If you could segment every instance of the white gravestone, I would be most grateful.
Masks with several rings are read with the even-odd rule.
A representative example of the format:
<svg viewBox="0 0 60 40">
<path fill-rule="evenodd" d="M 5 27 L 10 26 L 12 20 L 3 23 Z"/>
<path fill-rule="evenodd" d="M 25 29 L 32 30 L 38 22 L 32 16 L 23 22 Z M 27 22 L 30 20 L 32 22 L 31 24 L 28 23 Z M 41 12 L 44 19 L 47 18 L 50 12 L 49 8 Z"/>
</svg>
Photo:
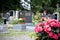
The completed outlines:
<svg viewBox="0 0 60 40">
<path fill-rule="evenodd" d="M 0 25 L 0 33 L 7 33 L 8 30 L 7 25 Z"/>
<path fill-rule="evenodd" d="M 59 22 L 59 12 L 54 12 L 56 13 L 52 13 L 56 16 L 56 18 Z"/>
</svg>

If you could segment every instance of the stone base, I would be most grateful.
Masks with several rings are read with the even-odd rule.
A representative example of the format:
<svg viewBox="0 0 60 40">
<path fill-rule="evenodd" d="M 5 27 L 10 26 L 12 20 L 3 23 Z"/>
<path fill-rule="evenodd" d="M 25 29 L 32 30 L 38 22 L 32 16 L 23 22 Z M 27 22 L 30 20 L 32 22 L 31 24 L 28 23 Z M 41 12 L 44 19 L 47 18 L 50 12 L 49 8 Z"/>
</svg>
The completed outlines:
<svg viewBox="0 0 60 40">
<path fill-rule="evenodd" d="M 15 24 L 13 27 L 13 29 L 21 31 L 25 31 L 26 29 L 26 25 L 24 24 Z"/>
<path fill-rule="evenodd" d="M 0 33 L 8 33 L 8 30 L 7 25 L 0 25 Z"/>
</svg>

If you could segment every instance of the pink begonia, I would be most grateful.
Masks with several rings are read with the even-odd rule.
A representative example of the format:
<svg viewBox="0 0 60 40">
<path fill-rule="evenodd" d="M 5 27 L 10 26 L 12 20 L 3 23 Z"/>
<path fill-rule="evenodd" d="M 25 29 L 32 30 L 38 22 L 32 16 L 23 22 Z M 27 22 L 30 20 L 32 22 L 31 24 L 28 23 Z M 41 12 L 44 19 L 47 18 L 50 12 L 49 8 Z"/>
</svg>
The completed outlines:
<svg viewBox="0 0 60 40">
<path fill-rule="evenodd" d="M 55 23 L 56 22 L 52 22 L 49 24 L 53 27 L 60 27 L 60 26 L 59 22 Z"/>
<path fill-rule="evenodd" d="M 36 26 L 34 30 L 37 34 L 37 32 L 42 32 L 43 30 L 43 28 L 39 26 Z"/>
<path fill-rule="evenodd" d="M 52 21 L 53 22 L 57 23 L 58 21 L 54 19 L 49 19 L 46 21 L 49 25 Z"/>
<path fill-rule="evenodd" d="M 50 33 L 48 34 L 50 38 L 53 38 L 54 34 L 52 32 L 48 32 Z"/>
<path fill-rule="evenodd" d="M 34 29 L 34 32 L 38 33 L 36 32 L 38 32 L 37 27 L 37 25 Z"/>
<path fill-rule="evenodd" d="M 60 33 L 58 33 L 58 37 L 60 37 Z"/>
<path fill-rule="evenodd" d="M 58 23 L 60 22 L 56 23 L 56 25 L 59 29 L 60 27 L 60 23 Z"/>
<path fill-rule="evenodd" d="M 38 31 L 41 32 L 43 31 L 43 28 L 42 27 L 38 27 Z"/>
<path fill-rule="evenodd" d="M 55 34 L 50 30 L 52 30 L 51 27 L 55 27 L 60 28 L 60 22 L 56 21 L 58 20 L 52 19 L 48 19 L 48 20 L 42 23 L 43 22 L 38 23 L 38 24 L 34 29 L 34 30 L 36 33 L 41 32 L 39 33 L 44 32 L 46 32 L 50 38 L 52 38 L 56 40 L 58 40 L 58 37 L 60 37 L 60 33 L 56 34 Z"/>
<path fill-rule="evenodd" d="M 49 25 L 45 25 L 44 28 L 51 27 Z"/>
<path fill-rule="evenodd" d="M 51 27 L 48 26 L 50 25 L 46 25 L 45 27 L 44 25 L 44 30 L 46 33 L 50 33 L 48 32 L 51 31 Z"/>
<path fill-rule="evenodd" d="M 45 21 L 44 26 L 49 25 L 47 21 L 46 23 Z"/>
<path fill-rule="evenodd" d="M 55 22 L 51 22 L 50 24 L 52 27 L 57 25 L 56 24 Z"/>
<path fill-rule="evenodd" d="M 59 26 L 58 26 L 60 29 L 60 23 L 59 21 Z"/>
<path fill-rule="evenodd" d="M 54 34 L 53 37 L 54 39 L 58 39 L 58 35 L 56 34 Z"/>
<path fill-rule="evenodd" d="M 49 34 L 48 34 L 50 38 L 56 39 L 57 40 L 58 39 L 58 35 L 56 34 L 51 33 L 53 32 L 49 32 Z"/>
<path fill-rule="evenodd" d="M 43 26 L 43 23 L 39 22 L 37 26 Z"/>
</svg>

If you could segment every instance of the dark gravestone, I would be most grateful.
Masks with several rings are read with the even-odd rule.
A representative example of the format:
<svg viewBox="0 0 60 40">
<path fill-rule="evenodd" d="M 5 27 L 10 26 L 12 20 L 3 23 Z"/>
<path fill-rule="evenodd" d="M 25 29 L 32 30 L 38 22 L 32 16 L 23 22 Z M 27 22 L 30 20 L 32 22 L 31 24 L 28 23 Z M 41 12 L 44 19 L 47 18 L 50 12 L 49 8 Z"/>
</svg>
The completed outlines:
<svg viewBox="0 0 60 40">
<path fill-rule="evenodd" d="M 22 11 L 21 10 L 18 14 L 18 18 L 24 18 L 25 16 L 24 12 Z"/>
<path fill-rule="evenodd" d="M 4 19 L 4 24 L 6 24 L 6 19 Z"/>
<path fill-rule="evenodd" d="M 55 14 L 55 18 L 57 21 L 57 14 Z"/>
<path fill-rule="evenodd" d="M 32 12 L 30 11 L 26 12 L 25 13 L 25 18 L 26 18 L 25 22 L 28 23 L 32 23 Z"/>
<path fill-rule="evenodd" d="M 19 12 L 19 18 L 26 18 L 25 23 L 32 23 L 32 12 L 30 11 L 21 11 L 23 12 Z"/>
<path fill-rule="evenodd" d="M 10 11 L 10 16 L 13 16 L 13 11 Z"/>
</svg>

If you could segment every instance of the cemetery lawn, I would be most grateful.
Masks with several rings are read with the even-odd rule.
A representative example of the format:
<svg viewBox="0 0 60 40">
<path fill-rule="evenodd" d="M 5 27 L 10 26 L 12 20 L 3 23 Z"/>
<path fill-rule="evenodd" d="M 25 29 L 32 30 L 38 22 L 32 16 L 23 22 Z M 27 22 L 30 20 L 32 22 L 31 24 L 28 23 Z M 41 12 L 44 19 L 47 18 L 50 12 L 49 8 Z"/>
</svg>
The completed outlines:
<svg viewBox="0 0 60 40">
<path fill-rule="evenodd" d="M 13 30 L 9 30 L 8 33 L 0 34 L 0 37 L 5 37 L 3 36 L 7 37 L 5 36 L 11 36 L 9 37 L 14 36 L 19 36 L 26 33 L 27 32 L 19 31 Z"/>
<path fill-rule="evenodd" d="M 12 37 L 24 35 L 28 35 L 30 37 L 34 36 L 35 38 L 36 36 L 37 35 L 33 32 L 26 31 L 22 31 L 10 30 L 8 33 L 0 34 L 0 37 Z"/>
</svg>

